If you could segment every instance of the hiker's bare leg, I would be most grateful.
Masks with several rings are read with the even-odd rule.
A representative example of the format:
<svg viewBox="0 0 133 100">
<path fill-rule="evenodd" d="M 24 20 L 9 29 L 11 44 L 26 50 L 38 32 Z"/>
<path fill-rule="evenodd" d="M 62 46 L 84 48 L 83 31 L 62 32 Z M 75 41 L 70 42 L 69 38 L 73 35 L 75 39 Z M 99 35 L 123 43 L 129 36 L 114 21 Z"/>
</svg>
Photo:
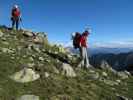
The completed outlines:
<svg viewBox="0 0 133 100">
<path fill-rule="evenodd" d="M 85 56 L 84 47 L 81 47 L 81 60 L 78 66 L 79 67 L 84 67 L 85 63 Z"/>
</svg>

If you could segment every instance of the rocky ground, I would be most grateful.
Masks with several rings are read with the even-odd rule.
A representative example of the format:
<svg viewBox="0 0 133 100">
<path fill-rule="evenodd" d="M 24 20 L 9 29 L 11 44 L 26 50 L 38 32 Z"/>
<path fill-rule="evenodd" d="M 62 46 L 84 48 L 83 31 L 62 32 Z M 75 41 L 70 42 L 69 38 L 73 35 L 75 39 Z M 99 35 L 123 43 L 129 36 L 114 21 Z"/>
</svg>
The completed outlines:
<svg viewBox="0 0 133 100">
<path fill-rule="evenodd" d="M 17 31 L 8 29 L 7 27 L 1 26 L 0 29 L 0 100 L 133 100 L 133 78 L 130 73 L 125 71 L 121 72 L 118 72 L 112 69 L 108 64 L 108 63 L 103 61 L 99 68 L 82 69 L 76 68 L 76 64 L 78 61 L 78 57 L 70 52 L 66 50 L 61 46 L 49 44 L 46 33 L 39 32 L 33 34 L 33 32 L 28 30 L 23 30 Z M 33 35 L 36 34 L 36 37 Z"/>
</svg>

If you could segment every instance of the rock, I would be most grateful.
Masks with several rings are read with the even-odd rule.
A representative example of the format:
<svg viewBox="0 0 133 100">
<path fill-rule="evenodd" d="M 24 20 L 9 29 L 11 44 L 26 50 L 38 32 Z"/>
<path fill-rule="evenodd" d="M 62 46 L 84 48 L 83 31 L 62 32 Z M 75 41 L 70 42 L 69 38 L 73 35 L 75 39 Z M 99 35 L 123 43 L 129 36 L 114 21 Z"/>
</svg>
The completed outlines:
<svg viewBox="0 0 133 100">
<path fill-rule="evenodd" d="M 68 77 L 76 77 L 76 74 L 74 70 L 73 69 L 69 64 L 63 63 L 61 68 L 62 70 L 62 74 L 67 76 Z"/>
<path fill-rule="evenodd" d="M 51 61 L 49 59 L 45 59 L 46 62 L 50 63 Z"/>
<path fill-rule="evenodd" d="M 33 40 L 33 42 L 37 44 L 41 44 L 46 43 L 47 45 L 48 42 L 47 37 L 45 33 L 40 33 L 42 32 L 38 33 L 37 34 L 36 36 Z"/>
<path fill-rule="evenodd" d="M 89 73 L 87 76 L 88 79 L 96 80 L 99 79 L 99 73 Z"/>
<path fill-rule="evenodd" d="M 44 61 L 44 58 L 43 57 L 39 57 L 39 58 L 40 61 Z"/>
<path fill-rule="evenodd" d="M 91 69 L 90 68 L 89 73 L 95 73 L 95 71 Z"/>
<path fill-rule="evenodd" d="M 126 97 L 122 96 L 118 94 L 116 94 L 116 95 L 118 99 L 119 100 L 131 100 L 133 99 L 129 99 Z"/>
<path fill-rule="evenodd" d="M 110 80 L 103 80 L 105 84 L 107 84 L 111 86 L 118 85 L 118 83 L 114 81 Z"/>
<path fill-rule="evenodd" d="M 54 73 L 59 74 L 59 70 L 55 67 L 53 67 Z"/>
<path fill-rule="evenodd" d="M 30 61 L 34 61 L 34 58 L 33 57 L 29 57 L 29 58 Z"/>
<path fill-rule="evenodd" d="M 31 95 L 24 95 L 19 98 L 16 100 L 39 100 L 39 96 Z"/>
<path fill-rule="evenodd" d="M 23 34 L 25 37 L 32 37 L 33 35 L 34 34 L 30 31 L 24 31 Z"/>
<path fill-rule="evenodd" d="M 36 72 L 29 68 L 25 68 L 21 70 L 22 71 L 17 72 L 14 74 L 10 76 L 10 78 L 17 82 L 23 83 L 30 82 L 34 81 L 40 78 L 40 75 L 36 73 Z"/>
<path fill-rule="evenodd" d="M 28 56 L 24 55 L 23 54 L 23 58 L 26 58 Z"/>
<path fill-rule="evenodd" d="M 126 75 L 127 74 L 129 76 L 131 76 L 131 73 L 127 71 L 124 71 Z"/>
<path fill-rule="evenodd" d="M 102 76 L 107 77 L 109 75 L 105 72 L 102 72 Z"/>
<path fill-rule="evenodd" d="M 36 65 L 33 63 L 29 63 L 27 64 L 29 68 L 32 68 Z"/>
<path fill-rule="evenodd" d="M 120 84 L 121 82 L 121 80 L 116 80 L 116 82 Z"/>
<path fill-rule="evenodd" d="M 108 68 L 108 70 L 112 72 L 112 73 L 116 75 L 117 73 L 116 69 L 115 71 L 112 67 Z"/>
<path fill-rule="evenodd" d="M 39 53 L 41 52 L 40 49 L 39 45 L 33 45 L 32 44 L 31 49 Z"/>
<path fill-rule="evenodd" d="M 70 59 L 74 58 L 73 57 L 73 56 L 69 54 L 66 56 Z"/>
<path fill-rule="evenodd" d="M 112 68 L 107 62 L 108 61 L 103 60 L 100 66 L 101 69 L 105 69 L 110 71 L 115 74 L 117 74 L 117 71 Z"/>
<path fill-rule="evenodd" d="M 45 77 L 48 78 L 50 76 L 48 72 L 45 72 Z"/>
<path fill-rule="evenodd" d="M 10 32 L 11 35 L 15 35 L 16 33 L 13 31 Z"/>
<path fill-rule="evenodd" d="M 57 95 L 49 98 L 51 99 L 49 100 L 73 100 L 70 96 L 66 95 Z"/>
<path fill-rule="evenodd" d="M 14 59 L 16 58 L 12 56 L 11 59 L 15 60 Z"/>
<path fill-rule="evenodd" d="M 122 78 L 120 79 L 125 79 L 129 78 L 129 75 L 125 72 L 119 72 L 116 74 L 120 77 Z"/>
<path fill-rule="evenodd" d="M 60 63 L 60 60 L 58 59 L 55 60 L 57 61 L 55 62 Z"/>
<path fill-rule="evenodd" d="M 4 37 L 0 38 L 3 40 L 1 41 L 6 41 L 6 38 Z"/>
<path fill-rule="evenodd" d="M 13 53 L 15 52 L 7 48 L 1 48 L 1 51 L 4 53 Z"/>
<path fill-rule="evenodd" d="M 0 29 L 0 39 L 4 34 Z"/>
<path fill-rule="evenodd" d="M 56 54 L 56 55 L 60 53 L 56 51 L 53 53 Z"/>
<path fill-rule="evenodd" d="M 5 45 L 9 45 L 9 43 L 5 41 L 2 43 Z"/>
</svg>

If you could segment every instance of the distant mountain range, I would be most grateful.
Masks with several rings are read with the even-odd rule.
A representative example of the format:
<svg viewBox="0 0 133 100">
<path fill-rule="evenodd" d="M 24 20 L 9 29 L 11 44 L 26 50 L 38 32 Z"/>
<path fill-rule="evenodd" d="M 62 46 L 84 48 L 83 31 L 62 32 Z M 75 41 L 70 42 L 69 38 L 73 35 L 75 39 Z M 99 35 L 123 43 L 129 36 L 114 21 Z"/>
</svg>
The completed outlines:
<svg viewBox="0 0 133 100">
<path fill-rule="evenodd" d="M 100 47 L 96 48 L 91 48 L 87 50 L 89 51 L 91 55 L 102 53 L 105 54 L 110 53 L 117 54 L 121 53 L 125 53 L 133 51 L 133 48 L 109 48 L 103 47 Z"/>
<path fill-rule="evenodd" d="M 114 54 L 125 53 L 132 52 L 133 50 L 133 48 L 112 48 L 102 47 L 99 47 L 95 48 L 88 48 L 88 52 L 91 56 L 97 54 L 101 53 L 102 54 L 106 54 L 110 53 Z M 77 53 L 79 51 L 77 50 L 72 47 L 66 47 L 68 50 L 74 53 Z"/>
</svg>

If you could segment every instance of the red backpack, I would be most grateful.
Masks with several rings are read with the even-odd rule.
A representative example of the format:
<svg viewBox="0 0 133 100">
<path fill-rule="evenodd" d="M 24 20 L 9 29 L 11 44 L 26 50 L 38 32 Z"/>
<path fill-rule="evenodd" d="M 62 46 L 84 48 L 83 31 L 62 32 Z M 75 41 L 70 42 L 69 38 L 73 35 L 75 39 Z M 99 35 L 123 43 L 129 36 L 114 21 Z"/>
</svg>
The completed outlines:
<svg viewBox="0 0 133 100">
<path fill-rule="evenodd" d="M 79 47 L 80 40 L 82 36 L 79 32 L 76 32 L 75 36 L 73 38 L 73 45 L 75 49 L 79 48 L 80 46 Z"/>
<path fill-rule="evenodd" d="M 12 16 L 15 17 L 19 17 L 20 15 L 20 10 L 18 9 L 13 9 L 12 12 Z"/>
</svg>

